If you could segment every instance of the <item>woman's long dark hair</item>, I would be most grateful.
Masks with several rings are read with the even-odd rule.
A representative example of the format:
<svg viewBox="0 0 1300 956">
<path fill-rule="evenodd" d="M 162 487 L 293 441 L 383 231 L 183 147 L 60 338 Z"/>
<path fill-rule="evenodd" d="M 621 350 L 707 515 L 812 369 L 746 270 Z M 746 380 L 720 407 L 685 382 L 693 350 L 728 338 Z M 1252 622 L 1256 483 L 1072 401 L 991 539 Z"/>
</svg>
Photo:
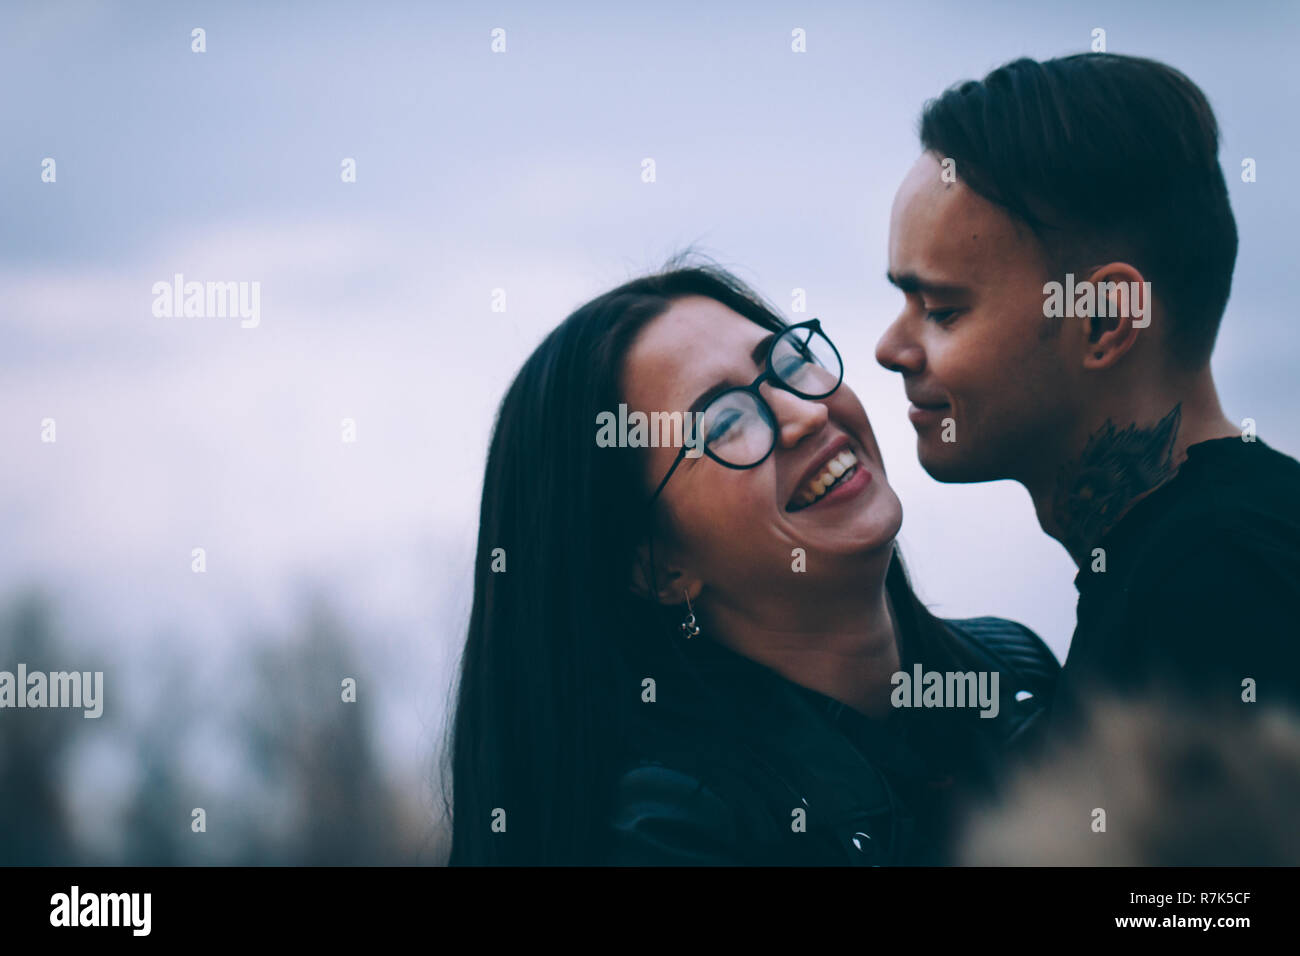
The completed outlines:
<svg viewBox="0 0 1300 956">
<path fill-rule="evenodd" d="M 449 742 L 452 780 L 452 864 L 602 864 L 613 783 L 622 761 L 635 750 L 644 676 L 680 673 L 688 664 L 675 645 L 682 610 L 636 598 L 629 587 L 638 545 L 647 535 L 643 462 L 635 449 L 597 447 L 597 413 L 618 409 L 625 354 L 638 332 L 679 298 L 695 295 L 710 297 L 767 329 L 783 329 L 781 316 L 735 277 L 713 265 L 672 265 L 661 272 L 633 280 L 579 307 L 527 359 L 500 405 L 488 459 L 482 496 L 473 601 Z M 885 583 L 900 627 L 924 660 L 962 659 L 951 635 L 915 596 L 896 550 Z M 693 712 L 715 718 L 702 691 Z"/>
</svg>

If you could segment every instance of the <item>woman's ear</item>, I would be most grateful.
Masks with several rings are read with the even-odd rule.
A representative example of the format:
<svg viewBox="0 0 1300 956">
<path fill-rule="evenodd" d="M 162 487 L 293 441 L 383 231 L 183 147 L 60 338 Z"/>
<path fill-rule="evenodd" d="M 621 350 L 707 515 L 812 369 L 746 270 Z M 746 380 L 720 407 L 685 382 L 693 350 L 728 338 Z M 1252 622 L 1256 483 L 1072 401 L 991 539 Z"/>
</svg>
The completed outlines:
<svg viewBox="0 0 1300 956">
<path fill-rule="evenodd" d="M 637 549 L 636 557 L 633 563 L 630 588 L 636 596 L 663 605 L 675 605 L 684 603 L 688 597 L 694 603 L 702 589 L 702 581 L 690 572 L 665 562 L 662 555 L 655 555 L 659 558 L 654 569 L 653 580 L 658 587 L 658 594 L 652 594 L 650 549 L 644 541 Z"/>
</svg>

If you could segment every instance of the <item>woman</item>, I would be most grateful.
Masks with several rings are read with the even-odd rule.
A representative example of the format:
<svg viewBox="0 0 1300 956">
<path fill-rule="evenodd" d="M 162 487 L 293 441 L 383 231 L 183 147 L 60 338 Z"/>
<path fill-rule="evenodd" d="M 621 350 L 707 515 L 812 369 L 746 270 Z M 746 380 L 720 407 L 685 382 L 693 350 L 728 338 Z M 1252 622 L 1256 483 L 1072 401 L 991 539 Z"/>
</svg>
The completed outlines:
<svg viewBox="0 0 1300 956">
<path fill-rule="evenodd" d="M 1021 625 L 989 618 L 942 622 L 928 613 L 911 590 L 894 541 L 903 517 L 863 408 L 843 379 L 839 355 L 817 321 L 790 326 L 739 281 L 716 267 L 689 267 L 636 279 L 584 305 L 553 331 L 524 364 L 500 407 L 485 476 L 472 611 L 452 730 L 453 864 L 881 864 L 945 862 L 960 794 L 987 791 L 1005 747 L 1040 711 L 1055 679 L 1056 661 L 1040 640 Z M 998 673 L 998 702 L 982 708 L 894 706 L 915 701 L 893 677 L 922 671 Z M 638 448 L 635 427 L 622 447 L 607 447 L 612 416 L 689 411 L 681 438 Z"/>
</svg>

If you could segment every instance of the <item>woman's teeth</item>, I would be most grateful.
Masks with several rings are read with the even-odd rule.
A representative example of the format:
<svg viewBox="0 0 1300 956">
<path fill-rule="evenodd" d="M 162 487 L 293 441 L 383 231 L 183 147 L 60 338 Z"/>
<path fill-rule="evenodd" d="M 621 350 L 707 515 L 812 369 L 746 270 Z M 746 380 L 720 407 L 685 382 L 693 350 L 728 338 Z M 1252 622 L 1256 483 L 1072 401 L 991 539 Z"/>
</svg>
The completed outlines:
<svg viewBox="0 0 1300 956">
<path fill-rule="evenodd" d="M 846 448 L 827 462 L 823 472 L 816 476 L 798 491 L 794 497 L 794 502 L 798 508 L 806 507 L 814 503 L 822 497 L 843 478 L 850 476 L 856 471 L 857 459 L 852 450 Z"/>
</svg>

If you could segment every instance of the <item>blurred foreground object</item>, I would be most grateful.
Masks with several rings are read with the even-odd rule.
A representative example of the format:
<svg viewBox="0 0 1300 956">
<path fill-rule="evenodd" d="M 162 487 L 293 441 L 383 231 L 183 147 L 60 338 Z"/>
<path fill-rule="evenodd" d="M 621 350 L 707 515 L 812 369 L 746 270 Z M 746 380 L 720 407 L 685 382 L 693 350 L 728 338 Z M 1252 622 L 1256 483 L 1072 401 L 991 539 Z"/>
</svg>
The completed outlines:
<svg viewBox="0 0 1300 956">
<path fill-rule="evenodd" d="M 965 865 L 1171 866 L 1192 865 L 1300 865 L 1300 718 L 1292 711 L 1262 708 L 1243 718 L 1239 710 L 1212 712 L 1207 708 L 1174 703 L 1171 697 L 1152 697 L 1141 701 L 1101 700 L 1091 708 L 1084 731 L 1024 770 L 1007 785 L 1002 802 L 970 816 L 960 861 Z"/>
</svg>

